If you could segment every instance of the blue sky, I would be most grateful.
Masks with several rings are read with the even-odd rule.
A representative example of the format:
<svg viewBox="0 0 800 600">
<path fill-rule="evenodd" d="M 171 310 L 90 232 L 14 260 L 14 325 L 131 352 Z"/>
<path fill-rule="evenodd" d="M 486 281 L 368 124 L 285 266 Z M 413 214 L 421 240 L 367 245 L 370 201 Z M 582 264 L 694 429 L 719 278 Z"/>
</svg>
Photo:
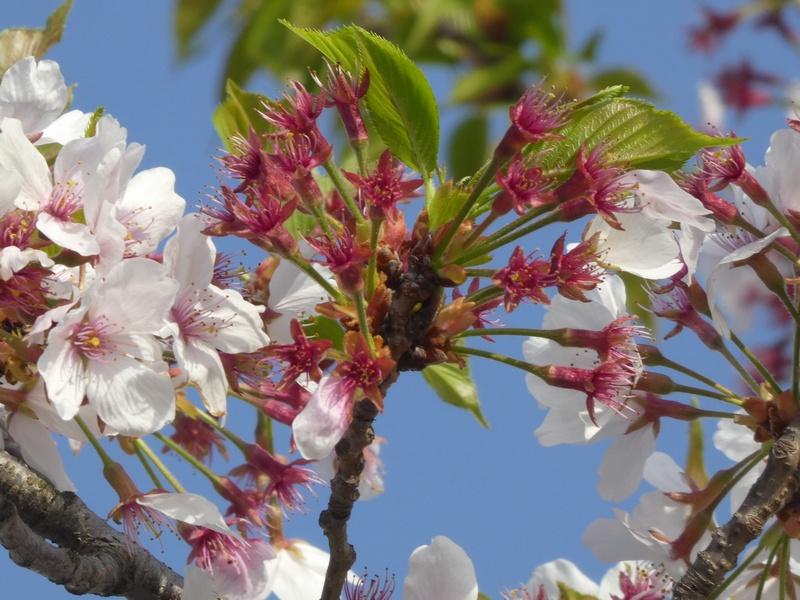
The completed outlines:
<svg viewBox="0 0 800 600">
<path fill-rule="evenodd" d="M 483 362 L 474 366 L 484 411 L 492 429 L 485 430 L 469 415 L 435 399 L 417 374 L 407 374 L 392 388 L 376 427 L 377 434 L 389 440 L 382 453 L 386 468 L 386 492 L 377 499 L 356 505 L 349 532 L 360 556 L 355 569 L 381 573 L 387 568 L 402 582 L 411 550 L 442 534 L 460 544 L 474 560 L 481 590 L 496 598 L 500 589 L 524 583 L 535 566 L 558 557 L 568 557 L 597 580 L 607 569 L 579 543 L 586 525 L 596 518 L 611 517 L 610 506 L 598 499 L 596 470 L 606 446 L 541 448 L 531 433 L 545 416 L 527 391 L 523 375 L 501 366 Z M 176 172 L 178 192 L 193 206 L 216 180 L 213 157 L 220 145 L 209 119 L 217 101 L 217 87 L 224 49 L 214 48 L 188 64 L 177 64 L 170 31 L 172 2 L 157 0 L 130 2 L 76 0 L 64 39 L 48 56 L 59 62 L 68 83 L 77 83 L 73 106 L 88 112 L 101 105 L 128 129 L 128 140 L 147 145 L 142 168 L 165 166 Z M 580 42 L 596 27 L 607 28 L 599 59 L 604 65 L 629 65 L 648 73 L 662 93 L 658 106 L 673 110 L 690 123 L 698 120 L 697 83 L 721 61 L 688 53 L 685 32 L 697 6 L 695 2 L 604 1 L 578 0 L 568 3 L 574 40 Z M 100 475 L 98 459 L 87 448 L 74 460 L 67 456 L 67 468 L 84 499 L 102 516 L 117 502 Z M 73 598 L 66 591 L 14 565 L 0 552 L 0 575 L 4 597 Z M 774 110 L 740 122 L 733 118 L 726 123 L 749 141 L 750 162 L 761 164 L 772 131 L 784 126 L 782 111 Z M 57 0 L 5 3 L 0 26 L 41 26 Z M 326 502 L 326 490 L 319 489 L 320 500 L 309 499 L 307 515 L 295 515 L 287 525 L 287 534 L 326 548 L 315 518 Z M 787 77 L 798 70 L 798 57 L 766 35 L 760 35 L 756 67 L 778 65 Z M 168 534 L 161 547 L 152 545 L 156 555 L 181 571 L 186 554 L 183 545 Z M 677 426 L 664 429 L 658 447 L 680 446 L 686 429 Z M 749 35 L 722 47 L 728 60 L 741 59 Z M 278 93 L 283 84 L 259 79 L 253 88 L 262 93 Z M 521 341 L 499 345 L 506 353 L 519 356 Z M 442 99 L 447 82 L 434 80 L 433 86 Z M 188 485 L 201 484 L 199 476 L 186 475 Z"/>
</svg>

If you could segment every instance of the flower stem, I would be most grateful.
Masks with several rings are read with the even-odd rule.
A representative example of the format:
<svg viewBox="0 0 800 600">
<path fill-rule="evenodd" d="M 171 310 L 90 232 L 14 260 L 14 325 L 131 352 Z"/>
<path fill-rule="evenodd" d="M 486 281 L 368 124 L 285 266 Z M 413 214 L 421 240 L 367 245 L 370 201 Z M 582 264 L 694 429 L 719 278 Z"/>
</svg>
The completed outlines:
<svg viewBox="0 0 800 600">
<path fill-rule="evenodd" d="M 202 411 L 198 411 L 196 415 L 210 426 L 230 440 L 243 454 L 248 450 L 248 444 L 244 440 L 226 428 L 220 425 L 214 418 Z"/>
<path fill-rule="evenodd" d="M 188 452 L 182 447 L 162 434 L 156 432 L 151 435 L 166 445 L 171 449 L 177 453 L 201 473 L 205 476 L 214 484 L 218 484 L 220 480 L 217 475 Z"/>
<path fill-rule="evenodd" d="M 290 257 L 291 262 L 326 290 L 333 298 L 338 303 L 345 303 L 347 300 L 347 296 L 322 276 L 310 263 L 303 260 L 295 259 Z"/>
<path fill-rule="evenodd" d="M 697 380 L 707 385 L 732 398 L 740 398 L 740 396 L 724 386 L 701 374 L 693 370 L 686 366 L 671 360 L 659 353 L 657 360 L 649 361 L 647 356 L 643 356 L 644 363 L 650 365 L 650 364 L 668 368 Z"/>
<path fill-rule="evenodd" d="M 468 268 L 464 270 L 466 271 L 467 277 L 490 278 L 494 276 L 497 272 L 497 269 L 487 268 Z"/>
<path fill-rule="evenodd" d="M 380 229 L 384 219 L 371 219 L 370 224 L 370 247 L 372 254 L 369 259 L 367 272 L 366 289 L 367 299 L 371 299 L 375 287 L 377 275 L 377 255 L 376 251 L 380 235 Z"/>
<path fill-rule="evenodd" d="M 784 536 L 782 539 L 780 544 L 781 548 L 780 565 L 779 584 L 779 600 L 785 600 L 786 594 L 787 577 L 790 557 L 789 540 L 788 536 Z"/>
<path fill-rule="evenodd" d="M 474 302 L 476 308 L 504 294 L 504 290 L 494 285 L 490 285 L 472 293 L 465 297 L 464 302 Z"/>
<path fill-rule="evenodd" d="M 497 218 L 497 214 L 491 211 L 486 217 L 471 233 L 465 244 L 465 247 L 468 247 L 475 243 L 475 242 L 480 236 Z"/>
<path fill-rule="evenodd" d="M 491 331 L 491 335 L 505 335 L 531 337 L 537 337 L 557 341 L 564 335 L 564 329 L 549 329 L 509 328 L 498 328 Z M 472 329 L 457 334 L 454 338 L 473 337 L 482 337 L 488 334 L 486 330 Z"/>
<path fill-rule="evenodd" d="M 363 294 L 359 293 L 355 293 L 353 298 L 358 316 L 359 326 L 368 346 L 370 354 L 370 357 L 374 359 L 376 356 L 376 350 L 370 329 L 365 300 Z"/>
<path fill-rule="evenodd" d="M 333 159 L 330 155 L 323 165 L 325 169 L 349 210 L 359 224 L 364 223 L 365 219 L 355 202 L 347 190 L 346 183 L 339 170 L 333 162 Z"/>
<path fill-rule="evenodd" d="M 560 215 L 556 213 L 552 213 L 541 219 L 516 230 L 504 236 L 492 236 L 471 247 L 469 251 L 462 254 L 456 258 L 455 263 L 463 266 L 475 259 L 493 250 L 511 243 L 524 236 L 537 230 L 560 220 Z"/>
<path fill-rule="evenodd" d="M 781 388 L 771 374 L 743 342 L 733 333 L 731 333 L 731 340 L 756 368 L 767 383 L 773 388 L 773 392 L 777 395 L 781 393 Z M 743 367 L 730 353 L 726 348 L 719 350 L 737 370 L 757 395 L 759 391 L 759 385 L 747 371 Z"/>
<path fill-rule="evenodd" d="M 524 361 L 510 357 L 497 353 L 486 351 L 481 349 L 462 346 L 454 345 L 450 347 L 450 351 L 454 353 L 481 357 L 496 361 L 519 369 L 536 376 L 543 377 L 543 373 L 542 368 L 528 363 Z"/>
<path fill-rule="evenodd" d="M 165 478 L 176 491 L 180 493 L 186 493 L 186 490 L 163 463 L 160 459 L 145 442 L 141 438 L 133 440 L 134 449 L 135 447 L 137 454 L 141 453 L 149 459 L 164 476 Z M 161 434 L 153 434 L 157 435 Z"/>
<path fill-rule="evenodd" d="M 165 489 L 165 487 L 150 463 L 145 454 L 138 445 L 134 444 L 134 450 L 137 457 L 153 483 L 155 488 L 160 489 Z"/>
<path fill-rule="evenodd" d="M 687 394 L 706 397 L 723 401 L 736 406 L 741 406 L 742 402 L 734 398 L 727 394 L 702 389 L 691 386 L 687 386 L 676 383 L 674 385 L 674 391 Z"/>
<path fill-rule="evenodd" d="M 763 597 L 764 587 L 770 576 L 770 574 L 775 557 L 779 549 L 780 544 L 775 544 L 771 550 L 763 568 L 761 578 L 760 576 L 755 596 L 755 600 L 761 600 Z"/>
<path fill-rule="evenodd" d="M 92 446 L 99 456 L 102 462 L 104 467 L 113 467 L 116 463 L 105 450 L 83 420 L 79 415 L 75 415 L 74 419 Z"/>
<path fill-rule="evenodd" d="M 496 169 L 498 168 L 498 160 L 494 155 L 489 164 L 485 169 L 467 199 L 461 207 L 443 236 L 433 256 L 434 263 L 439 263 L 447 250 L 461 223 L 467 219 L 470 211 L 481 195 L 484 190 L 494 178 Z"/>
<path fill-rule="evenodd" d="M 793 356 L 792 379 L 792 393 L 796 403 L 800 406 L 800 377 L 798 360 L 800 360 L 800 323 L 795 323 L 795 333 L 793 343 Z"/>
</svg>

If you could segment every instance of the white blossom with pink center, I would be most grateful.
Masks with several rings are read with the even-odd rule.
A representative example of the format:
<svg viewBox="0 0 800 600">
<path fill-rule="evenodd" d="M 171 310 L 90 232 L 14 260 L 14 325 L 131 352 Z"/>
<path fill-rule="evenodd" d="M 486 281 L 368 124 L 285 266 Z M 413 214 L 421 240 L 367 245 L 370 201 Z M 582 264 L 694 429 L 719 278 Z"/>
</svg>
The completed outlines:
<svg viewBox="0 0 800 600">
<path fill-rule="evenodd" d="M 134 258 L 119 263 L 109 274 L 84 293 L 80 307 L 72 310 L 49 332 L 47 345 L 38 362 L 38 367 L 46 384 L 47 393 L 62 419 L 71 419 L 76 415 L 86 397 L 102 420 L 124 435 L 141 436 L 156 431 L 172 420 L 175 408 L 174 389 L 161 356 L 161 347 L 154 334 L 162 328 L 167 311 L 173 304 L 178 285 L 162 265 L 148 259 Z"/>
<path fill-rule="evenodd" d="M 173 337 L 173 348 L 178 365 L 192 383 L 197 385 L 206 406 L 213 415 L 220 416 L 226 413 L 227 379 L 218 351 L 230 353 L 252 352 L 268 344 L 270 340 L 262 330 L 261 309 L 249 303 L 236 291 L 231 289 L 223 290 L 211 283 L 213 274 L 216 251 L 211 238 L 201 233 L 205 226 L 197 215 L 186 215 L 179 224 L 177 234 L 168 240 L 164 252 L 164 263 L 170 276 L 178 282 L 178 289 L 174 304 L 167 316 L 167 330 Z"/>
</svg>

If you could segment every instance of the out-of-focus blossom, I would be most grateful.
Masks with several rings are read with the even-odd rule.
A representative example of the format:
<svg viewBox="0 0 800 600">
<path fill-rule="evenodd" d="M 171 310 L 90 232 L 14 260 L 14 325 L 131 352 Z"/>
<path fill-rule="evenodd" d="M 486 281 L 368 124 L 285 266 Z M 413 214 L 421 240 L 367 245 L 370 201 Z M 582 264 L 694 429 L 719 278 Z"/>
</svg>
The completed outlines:
<svg viewBox="0 0 800 600">
<path fill-rule="evenodd" d="M 429 600 L 433 598 L 440 600 L 478 600 L 478 585 L 473 563 L 464 550 L 446 536 L 436 536 L 430 544 L 418 547 L 409 557 L 409 572 L 403 584 L 403 600 Z"/>
</svg>

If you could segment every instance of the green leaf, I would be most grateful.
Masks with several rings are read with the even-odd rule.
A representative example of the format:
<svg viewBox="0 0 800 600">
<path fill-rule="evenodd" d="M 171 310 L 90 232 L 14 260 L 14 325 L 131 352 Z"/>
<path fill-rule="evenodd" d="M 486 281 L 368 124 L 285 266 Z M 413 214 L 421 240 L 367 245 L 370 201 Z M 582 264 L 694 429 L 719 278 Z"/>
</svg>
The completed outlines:
<svg viewBox="0 0 800 600">
<path fill-rule="evenodd" d="M 519 53 L 513 53 L 494 63 L 489 66 L 475 68 L 470 70 L 456 81 L 450 92 L 450 101 L 457 104 L 489 101 L 498 95 L 497 91 L 512 86 L 517 83 L 529 67 L 528 62 Z"/>
<path fill-rule="evenodd" d="M 581 101 L 574 106 L 575 110 L 581 107 L 593 105 L 615 98 L 622 98 L 629 89 L 623 85 L 611 85 L 600 90 L 591 96 Z"/>
<path fill-rule="evenodd" d="M 482 167 L 488 158 L 487 142 L 488 138 L 488 127 L 486 114 L 475 114 L 465 119 L 455 128 L 449 144 L 448 157 L 448 175 L 457 180 L 472 175 Z"/>
<path fill-rule="evenodd" d="M 704 489 L 708 483 L 708 475 L 705 466 L 703 454 L 704 444 L 703 426 L 700 418 L 689 422 L 689 446 L 687 454 L 685 472 L 700 489 Z M 693 404 L 695 407 L 697 403 L 693 400 Z"/>
<path fill-rule="evenodd" d="M 606 144 L 607 153 L 612 163 L 636 168 L 672 171 L 681 168 L 696 152 L 705 147 L 734 145 L 744 140 L 737 138 L 719 138 L 696 132 L 672 112 L 656 109 L 647 102 L 626 98 L 612 98 L 579 107 L 573 114 L 570 122 L 559 131 L 565 138 L 554 142 L 532 144 L 526 148 L 526 153 L 551 149 L 540 161 L 547 173 L 559 177 L 565 177 L 574 170 L 575 158 L 580 147 L 584 145 L 591 150 L 601 142 Z"/>
<path fill-rule="evenodd" d="M 175 7 L 174 20 L 173 21 L 179 59 L 187 59 L 196 52 L 195 43 L 200 31 L 219 6 L 221 0 L 177 0 Z"/>
<path fill-rule="evenodd" d="M 7 69 L 19 60 L 27 56 L 33 56 L 38 60 L 42 58 L 50 48 L 60 41 L 65 27 L 67 17 L 72 6 L 72 0 L 65 0 L 48 18 L 44 29 L 11 28 L 0 32 L 0 77 L 4 74 Z"/>
<path fill-rule="evenodd" d="M 431 232 L 435 231 L 442 225 L 455 218 L 462 206 L 463 206 L 469 195 L 463 188 L 454 185 L 452 180 L 447 180 L 439 185 L 426 207 L 428 212 L 428 227 Z"/>
<path fill-rule="evenodd" d="M 627 87 L 630 93 L 649 98 L 656 98 L 658 95 L 656 91 L 642 75 L 630 69 L 620 68 L 607 69 L 596 74 L 590 79 L 589 84 L 595 88 L 601 88 L 615 84 L 621 84 Z"/>
<path fill-rule="evenodd" d="M 323 32 L 301 28 L 284 22 L 286 26 L 315 47 L 332 61 L 337 61 L 348 71 L 355 72 L 357 64 L 370 70 L 370 85 L 365 101 L 373 125 L 384 142 L 398 158 L 428 179 L 437 165 L 439 138 L 439 126 L 438 109 L 434 95 L 422 71 L 397 47 L 383 38 L 358 27 L 352 26 L 330 32 Z"/>
<path fill-rule="evenodd" d="M 488 429 L 489 426 L 482 413 L 475 385 L 472 380 L 468 364 L 463 369 L 452 363 L 442 363 L 428 367 L 423 370 L 424 378 L 441 399 L 448 403 L 471 412 L 482 426 Z"/>
<path fill-rule="evenodd" d="M 272 126 L 256 112 L 263 108 L 264 96 L 243 90 L 233 80 L 228 80 L 226 87 L 227 98 L 214 112 L 212 119 L 215 128 L 227 151 L 231 152 L 235 151 L 231 143 L 231 138 L 235 133 L 247 137 L 251 124 L 259 135 L 272 130 Z"/>
<path fill-rule="evenodd" d="M 324 339 L 332 341 L 335 349 L 343 350 L 343 343 L 344 331 L 338 321 L 322 316 L 318 315 L 304 324 L 304 332 L 308 337 L 316 339 Z"/>
<path fill-rule="evenodd" d="M 592 62 L 595 60 L 598 48 L 602 40 L 604 34 L 603 30 L 598 28 L 592 33 L 577 54 L 580 59 L 588 62 Z"/>
</svg>

